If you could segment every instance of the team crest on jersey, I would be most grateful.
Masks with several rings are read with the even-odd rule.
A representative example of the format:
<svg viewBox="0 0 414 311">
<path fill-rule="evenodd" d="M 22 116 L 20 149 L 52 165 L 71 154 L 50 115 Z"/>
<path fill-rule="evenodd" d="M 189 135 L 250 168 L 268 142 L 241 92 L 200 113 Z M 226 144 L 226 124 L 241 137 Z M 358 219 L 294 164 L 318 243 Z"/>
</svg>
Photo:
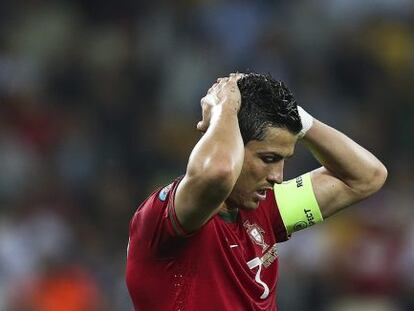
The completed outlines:
<svg viewBox="0 0 414 311">
<path fill-rule="evenodd" d="M 162 189 L 159 194 L 159 198 L 161 201 L 165 201 L 170 190 L 171 190 L 172 184 L 171 184 L 167 186 Z"/>
<path fill-rule="evenodd" d="M 267 249 L 269 245 L 265 243 L 264 236 L 264 230 L 256 224 L 251 224 L 247 219 L 243 224 L 248 234 L 252 240 L 253 242 L 262 247 L 262 252 L 263 252 Z"/>
</svg>

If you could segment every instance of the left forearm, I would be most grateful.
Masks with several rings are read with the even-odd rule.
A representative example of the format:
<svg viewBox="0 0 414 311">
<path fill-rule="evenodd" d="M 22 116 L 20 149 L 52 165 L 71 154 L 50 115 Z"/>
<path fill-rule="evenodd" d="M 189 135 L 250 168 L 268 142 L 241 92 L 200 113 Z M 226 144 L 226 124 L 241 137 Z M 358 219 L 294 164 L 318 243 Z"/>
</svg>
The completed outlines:
<svg viewBox="0 0 414 311">
<path fill-rule="evenodd" d="M 387 171 L 383 164 L 371 153 L 342 133 L 315 119 L 313 124 L 302 140 L 308 148 L 319 162 L 336 177 L 341 180 L 353 190 L 362 196 L 366 196 L 376 191 L 381 187 L 385 180 L 387 175 Z"/>
</svg>

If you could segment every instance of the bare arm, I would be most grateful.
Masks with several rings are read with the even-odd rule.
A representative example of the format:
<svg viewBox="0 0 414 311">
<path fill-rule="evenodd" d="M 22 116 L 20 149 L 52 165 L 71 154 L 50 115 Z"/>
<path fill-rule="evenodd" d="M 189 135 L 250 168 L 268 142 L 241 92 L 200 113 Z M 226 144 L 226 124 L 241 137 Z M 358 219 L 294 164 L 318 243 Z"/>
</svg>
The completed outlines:
<svg viewBox="0 0 414 311">
<path fill-rule="evenodd" d="M 229 78 L 223 78 L 210 89 L 206 97 L 202 98 L 203 119 L 196 127 L 205 133 L 193 150 L 190 156 L 185 176 L 177 188 L 175 199 L 176 214 L 180 223 L 188 232 L 195 231 L 208 221 L 218 210 L 233 188 L 241 171 L 244 158 L 244 146 L 241 136 L 237 116 L 241 100 L 236 75 Z"/>
<path fill-rule="evenodd" d="M 320 207 L 323 217 L 327 217 L 340 210 L 367 197 L 380 189 L 386 180 L 387 175 L 387 171 L 385 167 L 375 156 L 342 133 L 315 119 L 313 125 L 302 140 L 315 157 L 323 166 L 313 171 L 311 175 L 314 192 Z"/>
</svg>

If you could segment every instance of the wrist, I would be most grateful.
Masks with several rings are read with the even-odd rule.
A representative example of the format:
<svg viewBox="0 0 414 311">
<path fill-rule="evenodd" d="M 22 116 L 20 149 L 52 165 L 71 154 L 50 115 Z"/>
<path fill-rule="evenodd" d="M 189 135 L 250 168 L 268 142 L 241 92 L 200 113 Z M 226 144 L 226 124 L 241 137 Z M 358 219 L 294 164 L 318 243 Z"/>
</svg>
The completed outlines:
<svg viewBox="0 0 414 311">
<path fill-rule="evenodd" d="M 227 123 L 228 121 L 233 119 L 237 119 L 237 111 L 234 107 L 230 107 L 223 105 L 218 105 L 211 108 L 211 123 L 215 123 L 219 121 L 220 120 L 228 120 Z"/>
<path fill-rule="evenodd" d="M 237 114 L 239 110 L 239 106 L 237 102 L 238 101 L 233 100 L 225 99 L 227 100 L 223 100 L 220 105 L 221 109 L 222 112 L 226 113 Z"/>
<path fill-rule="evenodd" d="M 301 121 L 302 125 L 302 129 L 299 133 L 298 136 L 300 139 L 304 137 L 310 128 L 312 127 L 314 118 L 301 107 L 299 106 L 297 106 L 298 111 Z"/>
</svg>

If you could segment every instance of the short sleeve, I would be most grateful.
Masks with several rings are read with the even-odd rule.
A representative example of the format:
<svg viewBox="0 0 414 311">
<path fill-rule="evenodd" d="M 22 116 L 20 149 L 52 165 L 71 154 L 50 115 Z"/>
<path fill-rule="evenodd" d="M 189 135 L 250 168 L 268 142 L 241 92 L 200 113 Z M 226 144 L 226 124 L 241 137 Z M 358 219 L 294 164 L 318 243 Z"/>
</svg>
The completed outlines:
<svg viewBox="0 0 414 311">
<path fill-rule="evenodd" d="M 182 178 L 181 178 L 175 182 L 171 190 L 171 193 L 168 197 L 168 201 L 166 209 L 166 215 L 165 215 L 174 231 L 176 236 L 183 237 L 187 237 L 193 235 L 190 233 L 186 232 L 186 231 L 182 226 L 179 221 L 176 214 L 175 203 L 175 196 L 178 185 Z"/>
<path fill-rule="evenodd" d="M 181 179 L 180 177 L 170 184 L 154 192 L 139 206 L 134 215 L 130 224 L 130 243 L 137 245 L 141 248 L 154 249 L 164 248 L 169 245 L 172 246 L 174 241 L 182 239 L 188 235 L 178 222 L 175 212 L 174 201 L 175 192 Z"/>
</svg>

